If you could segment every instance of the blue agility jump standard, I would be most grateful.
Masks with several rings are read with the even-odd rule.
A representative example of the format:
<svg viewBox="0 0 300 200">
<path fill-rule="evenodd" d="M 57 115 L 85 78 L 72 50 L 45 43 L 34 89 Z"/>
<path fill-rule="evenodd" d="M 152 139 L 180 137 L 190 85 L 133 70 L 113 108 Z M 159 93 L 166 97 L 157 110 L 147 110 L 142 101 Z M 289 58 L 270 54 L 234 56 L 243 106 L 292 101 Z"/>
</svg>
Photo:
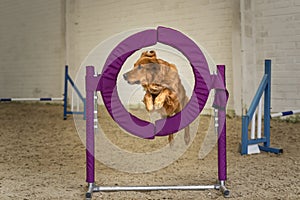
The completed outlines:
<svg viewBox="0 0 300 200">
<path fill-rule="evenodd" d="M 265 60 L 265 72 L 257 91 L 248 110 L 247 114 L 242 117 L 242 130 L 241 153 L 242 155 L 249 154 L 248 150 L 250 145 L 258 145 L 259 150 L 267 152 L 275 153 L 276 154 L 283 153 L 283 149 L 270 147 L 270 125 L 271 93 L 271 60 Z M 255 114 L 256 109 L 258 106 L 263 94 L 264 94 L 264 127 L 263 136 L 259 138 L 253 138 L 249 139 L 248 130 L 249 125 Z"/>
<path fill-rule="evenodd" d="M 68 67 L 66 64 L 65 69 L 65 75 L 64 88 L 64 92 L 63 97 L 51 98 L 53 97 L 34 98 L 0 98 L 0 102 L 4 102 L 21 101 L 63 101 L 64 103 L 64 110 L 63 115 L 64 119 L 67 119 L 67 115 L 72 114 L 76 114 L 83 115 L 85 120 L 85 98 L 84 98 L 79 90 L 70 76 L 68 72 Z M 70 83 L 72 87 L 78 96 L 81 101 L 82 101 L 84 110 L 75 112 L 76 111 L 69 111 L 68 108 L 68 83 Z"/>
<path fill-rule="evenodd" d="M 86 113 L 85 104 L 86 100 L 85 99 L 72 79 L 69 75 L 68 70 L 68 65 L 66 65 L 65 68 L 65 74 L 64 91 L 64 99 L 63 97 L 64 103 L 64 118 L 66 121 L 68 113 L 69 114 L 73 114 L 83 115 L 85 120 Z M 84 110 L 80 112 L 72 111 L 68 111 L 67 107 L 68 105 L 68 83 L 70 83 L 72 87 L 78 96 L 81 101 L 82 101 Z"/>
</svg>

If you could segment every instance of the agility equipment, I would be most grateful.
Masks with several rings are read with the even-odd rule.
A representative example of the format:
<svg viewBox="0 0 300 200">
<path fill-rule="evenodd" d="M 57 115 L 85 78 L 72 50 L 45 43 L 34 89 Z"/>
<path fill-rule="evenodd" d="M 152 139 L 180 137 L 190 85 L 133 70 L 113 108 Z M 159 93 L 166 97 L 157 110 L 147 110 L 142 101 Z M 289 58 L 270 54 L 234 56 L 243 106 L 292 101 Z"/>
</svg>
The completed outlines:
<svg viewBox="0 0 300 200">
<path fill-rule="evenodd" d="M 54 97 L 38 98 L 0 98 L 0 102 L 4 102 L 21 101 L 63 101 L 64 108 L 63 111 L 63 116 L 65 121 L 67 119 L 67 115 L 73 114 L 81 115 L 85 116 L 85 105 L 84 107 L 84 111 L 78 111 L 80 110 L 74 111 L 73 107 L 73 103 L 72 105 L 72 109 L 70 110 L 68 110 L 68 84 L 70 83 L 75 92 L 82 103 L 85 104 L 85 99 L 79 90 L 70 76 L 68 71 L 68 67 L 66 64 L 65 68 L 64 87 L 64 92 L 63 97 L 59 97 L 53 98 Z"/>
<path fill-rule="evenodd" d="M 283 153 L 283 149 L 270 147 L 270 117 L 273 115 L 270 115 L 271 105 L 271 60 L 265 60 L 265 72 L 263 77 L 248 110 L 247 114 L 242 117 L 242 125 L 241 148 L 241 154 L 243 155 L 247 154 L 260 153 L 260 151 L 270 152 L 276 154 Z M 264 94 L 264 107 L 263 111 L 264 115 L 264 123 L 263 136 L 261 131 L 262 129 L 261 120 L 262 122 L 262 97 Z M 248 128 L 251 121 L 251 133 L 249 139 Z M 255 130 L 256 124 L 256 109 L 257 111 L 257 134 L 255 134 L 256 128 Z M 279 114 L 275 114 L 274 117 L 278 115 Z M 264 145 L 258 145 L 262 143 Z"/>
<path fill-rule="evenodd" d="M 0 98 L 1 103 L 2 102 L 15 101 L 61 101 L 65 99 L 62 97 L 60 98 Z"/>
<path fill-rule="evenodd" d="M 73 80 L 70 76 L 68 72 L 68 67 L 66 64 L 65 68 L 65 72 L 64 89 L 64 95 L 63 93 L 64 99 L 64 119 L 67 119 L 67 115 L 69 114 L 74 115 L 83 115 L 84 120 L 85 119 L 86 113 L 85 104 L 86 100 L 85 99 L 76 85 Z M 77 111 L 74 111 L 74 107 L 73 100 L 71 106 L 71 110 L 68 110 L 68 83 L 70 83 L 72 88 L 73 88 L 73 94 L 75 94 L 77 95 L 77 99 L 83 103 L 83 111 L 80 111 L 78 105 L 77 107 Z"/>
<path fill-rule="evenodd" d="M 290 110 L 292 111 L 287 111 L 276 113 L 271 114 L 271 118 L 281 117 L 286 116 L 297 114 L 299 114 L 300 112 L 300 110 Z"/>
<path fill-rule="evenodd" d="M 110 53 L 105 63 L 101 74 L 96 74 L 93 66 L 86 66 L 86 181 L 88 184 L 88 190 L 86 194 L 86 199 L 91 199 L 93 192 L 120 191 L 139 191 L 162 190 L 193 190 L 216 189 L 221 190 L 225 197 L 229 196 L 229 191 L 225 186 L 225 182 L 227 178 L 226 157 L 226 106 L 228 98 L 228 94 L 225 83 L 225 66 L 221 65 L 217 66 L 217 74 L 210 74 L 209 68 L 205 57 L 199 47 L 189 38 L 178 31 L 169 28 L 159 27 L 156 29 L 148 29 L 131 35 L 118 44 Z M 177 186 L 126 186 L 111 187 L 95 186 L 95 130 L 97 127 L 97 97 L 96 92 L 100 90 L 103 101 L 109 113 L 115 122 L 121 127 L 133 135 L 146 139 L 152 139 L 158 136 L 165 136 L 176 132 L 184 128 L 194 121 L 201 112 L 204 107 L 208 97 L 209 93 L 211 89 L 215 89 L 215 96 L 213 104 L 215 112 L 215 125 L 218 135 L 218 183 L 213 185 Z M 122 104 L 119 98 L 116 87 L 117 77 L 120 70 L 126 59 L 139 49 L 155 45 L 157 43 L 161 43 L 172 47 L 178 50 L 188 59 L 193 70 L 195 81 L 194 90 L 189 102 L 182 111 L 169 118 L 158 120 L 152 123 L 142 120 L 128 112 Z"/>
</svg>

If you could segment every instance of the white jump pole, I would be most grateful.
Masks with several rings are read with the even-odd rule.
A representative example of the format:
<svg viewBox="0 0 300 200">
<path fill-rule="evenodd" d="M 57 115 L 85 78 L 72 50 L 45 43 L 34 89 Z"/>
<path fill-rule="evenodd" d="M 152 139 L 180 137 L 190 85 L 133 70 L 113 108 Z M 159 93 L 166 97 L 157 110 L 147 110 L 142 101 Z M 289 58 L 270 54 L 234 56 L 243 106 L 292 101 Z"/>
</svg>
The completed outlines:
<svg viewBox="0 0 300 200">
<path fill-rule="evenodd" d="M 72 92 L 71 106 L 71 111 L 74 111 L 74 92 Z"/>
<path fill-rule="evenodd" d="M 72 114 L 79 114 L 84 116 L 85 119 L 85 99 L 86 98 L 84 98 L 72 79 L 69 75 L 68 72 L 68 67 L 66 64 L 65 69 L 64 88 L 64 92 L 63 97 L 54 98 L 50 97 L 44 98 L 0 98 L 0 102 L 10 102 L 17 101 L 21 102 L 28 101 L 62 101 L 64 106 L 63 111 L 64 120 L 65 119 L 67 119 L 67 115 Z M 68 84 L 71 84 L 72 87 L 77 94 L 78 96 L 78 100 L 80 99 L 83 103 L 84 104 L 83 109 L 84 111 L 79 111 L 77 108 L 77 112 L 73 112 L 73 103 L 74 105 L 73 98 L 73 92 L 72 94 L 72 98 L 71 111 L 68 111 L 68 107 L 67 109 L 68 103 Z"/>
<path fill-rule="evenodd" d="M 260 139 L 261 137 L 261 131 L 262 113 L 262 99 L 260 99 L 259 103 L 256 110 L 255 111 L 252 118 L 251 123 L 251 132 L 250 136 L 251 140 Z M 248 146 L 248 152 L 249 154 L 260 153 L 260 150 L 258 144 L 251 144 L 249 145 Z M 257 128 L 256 125 L 256 113 L 257 115 Z M 257 129 L 257 134 L 256 132 Z"/>
<path fill-rule="evenodd" d="M 255 130 L 256 122 L 256 111 L 255 111 L 252 118 L 251 123 L 251 133 L 250 137 L 251 139 L 255 139 L 255 132 L 256 128 Z"/>
<path fill-rule="evenodd" d="M 262 125 L 261 127 L 262 121 L 262 99 L 260 99 L 259 104 L 257 110 L 257 112 L 255 111 L 251 121 L 251 139 L 261 138 L 262 137 L 261 134 Z M 256 128 L 256 112 L 257 114 L 257 129 Z M 256 137 L 255 135 L 255 131 L 257 130 L 257 135 Z"/>
<path fill-rule="evenodd" d="M 62 97 L 60 98 L 1 98 L 0 101 L 61 101 L 65 99 Z"/>
<path fill-rule="evenodd" d="M 292 110 L 290 111 L 281 112 L 277 113 L 271 114 L 271 118 L 279 117 L 291 115 L 300 113 L 300 110 Z"/>
<path fill-rule="evenodd" d="M 80 104 L 78 96 L 76 99 L 76 111 L 79 112 L 80 108 L 79 110 Z"/>
<path fill-rule="evenodd" d="M 262 137 L 261 134 L 262 125 L 261 127 L 262 121 L 262 97 L 259 102 L 258 109 L 257 122 L 258 120 L 257 125 L 257 138 L 261 139 L 260 138 Z"/>
</svg>

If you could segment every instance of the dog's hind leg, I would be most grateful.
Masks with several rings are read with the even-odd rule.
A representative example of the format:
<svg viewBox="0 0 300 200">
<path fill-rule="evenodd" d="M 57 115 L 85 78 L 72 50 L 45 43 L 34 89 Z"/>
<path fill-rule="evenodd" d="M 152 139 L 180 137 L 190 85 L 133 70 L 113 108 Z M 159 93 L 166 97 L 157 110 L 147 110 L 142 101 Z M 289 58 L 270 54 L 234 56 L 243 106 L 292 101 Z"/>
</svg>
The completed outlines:
<svg viewBox="0 0 300 200">
<path fill-rule="evenodd" d="M 184 130 L 184 140 L 186 145 L 188 145 L 190 142 L 190 129 L 189 124 Z M 190 99 L 186 96 L 185 96 L 183 104 L 183 108 L 186 106 L 189 100 Z"/>
<path fill-rule="evenodd" d="M 184 140 L 186 145 L 188 145 L 190 141 L 190 131 L 189 124 L 184 130 Z"/>
<path fill-rule="evenodd" d="M 171 133 L 168 137 L 168 141 L 171 147 L 175 146 L 174 145 L 174 135 L 172 134 Z"/>
</svg>

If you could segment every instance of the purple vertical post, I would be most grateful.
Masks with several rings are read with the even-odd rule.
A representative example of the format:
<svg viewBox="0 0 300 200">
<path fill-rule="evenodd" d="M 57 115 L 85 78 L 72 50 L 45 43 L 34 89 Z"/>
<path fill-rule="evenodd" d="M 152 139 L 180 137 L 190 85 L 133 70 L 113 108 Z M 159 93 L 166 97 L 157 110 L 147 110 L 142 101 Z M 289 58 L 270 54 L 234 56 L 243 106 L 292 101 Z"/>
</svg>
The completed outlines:
<svg viewBox="0 0 300 200">
<path fill-rule="evenodd" d="M 227 168 L 226 147 L 226 107 L 228 96 L 228 94 L 226 90 L 225 71 L 225 66 L 223 65 L 217 65 L 218 76 L 220 77 L 219 81 L 222 81 L 221 85 L 224 85 L 224 89 L 217 89 L 215 98 L 217 103 L 218 109 L 219 126 L 218 127 L 218 173 L 219 181 L 223 181 L 227 180 Z"/>
<path fill-rule="evenodd" d="M 86 182 L 90 183 L 94 183 L 95 179 L 94 172 L 95 163 L 94 160 L 94 91 L 95 93 L 94 87 L 95 89 L 94 82 L 94 67 L 90 66 L 86 67 Z"/>
</svg>

